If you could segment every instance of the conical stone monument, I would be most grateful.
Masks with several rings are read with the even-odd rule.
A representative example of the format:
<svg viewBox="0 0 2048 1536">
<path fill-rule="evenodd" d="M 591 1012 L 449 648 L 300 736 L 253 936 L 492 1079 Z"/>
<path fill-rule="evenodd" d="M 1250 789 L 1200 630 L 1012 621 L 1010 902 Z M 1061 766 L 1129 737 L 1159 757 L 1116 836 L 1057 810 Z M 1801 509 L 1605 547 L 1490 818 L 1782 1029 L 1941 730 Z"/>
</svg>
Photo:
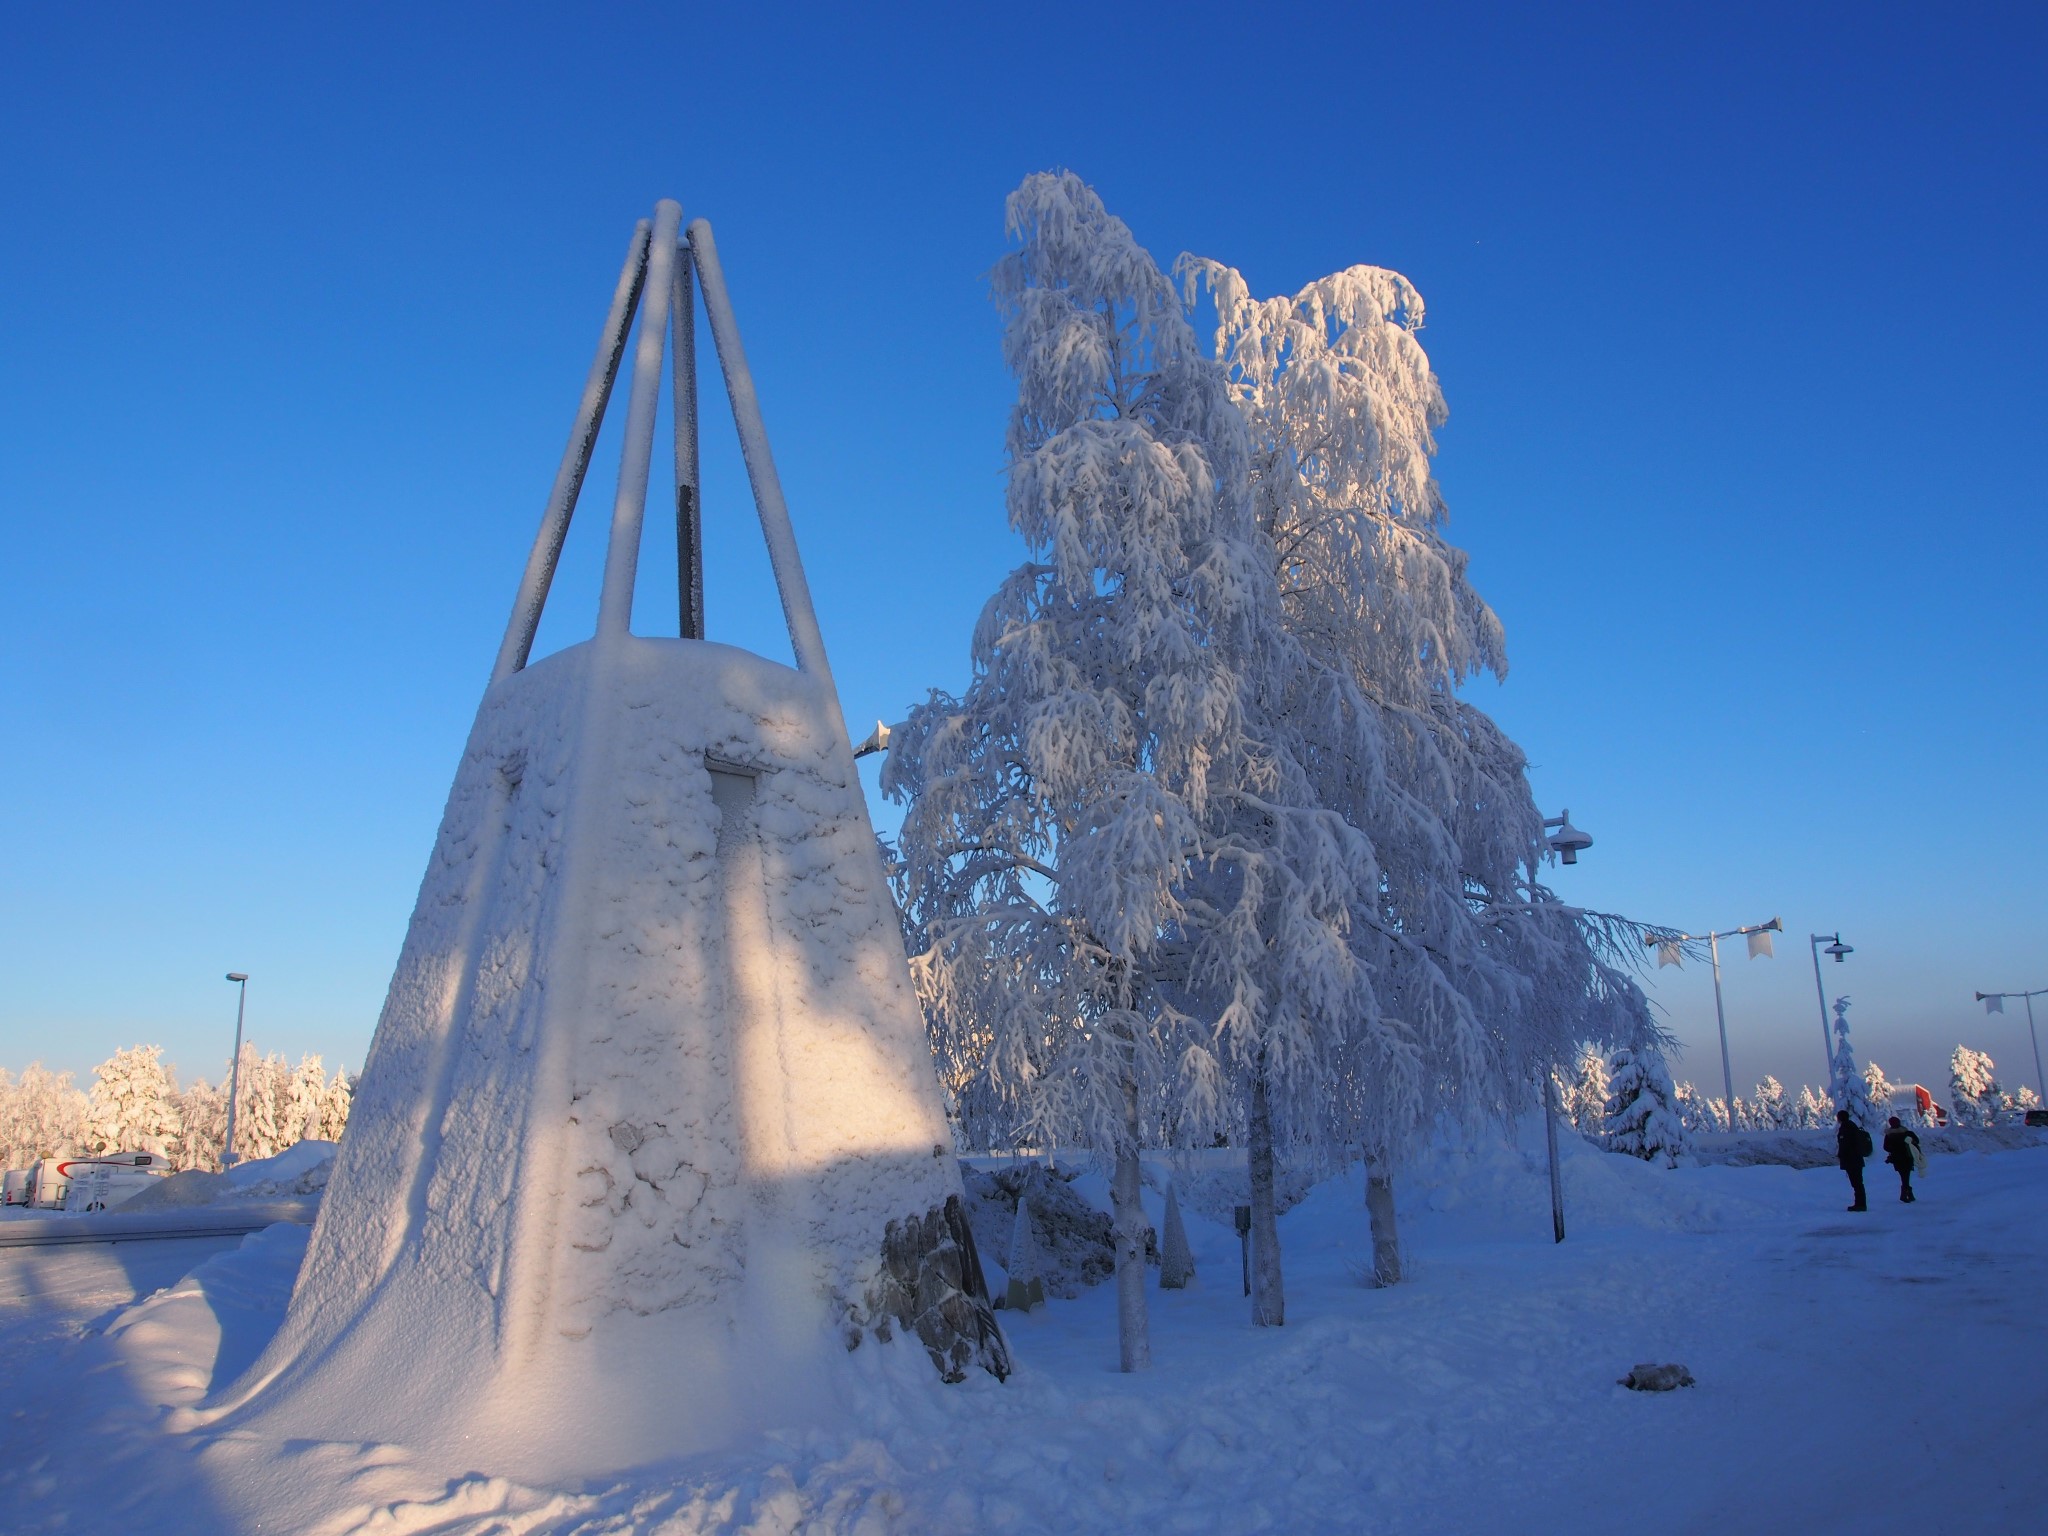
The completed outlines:
<svg viewBox="0 0 2048 1536">
<path fill-rule="evenodd" d="M 288 1316 L 265 1355 L 206 1412 L 254 1430 L 303 1438 L 437 1447 L 485 1471 L 591 1472 L 696 1450 L 811 1411 L 863 1349 L 917 1349 L 948 1379 L 1009 1369 L 960 1203 L 960 1179 L 872 828 L 709 227 L 666 200 L 638 227 L 492 679 L 469 736 Z M 702 638 L 692 287 L 701 288 L 793 644 L 795 669 Z M 639 313 L 621 471 L 595 637 L 528 666 L 530 648 L 637 307 Z M 663 355 L 673 321 L 679 635 L 629 633 Z"/>
</svg>

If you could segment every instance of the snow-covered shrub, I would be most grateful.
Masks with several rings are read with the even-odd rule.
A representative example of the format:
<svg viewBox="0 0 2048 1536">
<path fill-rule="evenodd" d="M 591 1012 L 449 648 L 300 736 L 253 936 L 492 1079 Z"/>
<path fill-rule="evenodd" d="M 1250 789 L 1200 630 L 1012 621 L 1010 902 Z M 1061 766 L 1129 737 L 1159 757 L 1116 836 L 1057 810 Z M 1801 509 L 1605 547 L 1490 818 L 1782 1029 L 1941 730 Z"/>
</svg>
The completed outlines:
<svg viewBox="0 0 2048 1536">
<path fill-rule="evenodd" d="M 1609 1095 L 1605 1124 L 1607 1148 L 1651 1161 L 1661 1156 L 1668 1166 L 1676 1166 L 1677 1159 L 1690 1150 L 1687 1134 L 1675 1104 L 1675 1090 L 1660 1053 L 1651 1047 L 1620 1047 L 1608 1057 Z"/>
</svg>

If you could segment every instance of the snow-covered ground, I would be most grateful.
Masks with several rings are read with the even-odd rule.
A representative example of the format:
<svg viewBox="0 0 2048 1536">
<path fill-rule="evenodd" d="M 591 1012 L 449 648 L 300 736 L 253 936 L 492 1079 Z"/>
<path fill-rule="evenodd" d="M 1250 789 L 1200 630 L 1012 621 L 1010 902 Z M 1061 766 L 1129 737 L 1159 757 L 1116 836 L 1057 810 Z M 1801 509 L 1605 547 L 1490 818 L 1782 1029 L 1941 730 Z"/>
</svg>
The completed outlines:
<svg viewBox="0 0 2048 1536">
<path fill-rule="evenodd" d="M 306 1229 L 279 1225 L 245 1238 L 0 1251 L 0 1530 L 222 1536 L 226 1532 L 511 1533 L 1346 1532 L 1898 1531 L 2031 1529 L 2048 1508 L 2048 1147 L 1935 1156 L 1917 1205 L 1900 1206 L 1889 1170 L 1872 1168 L 1872 1210 L 1851 1216 L 1838 1171 L 1757 1165 L 1654 1169 L 1565 1138 L 1569 1241 L 1552 1246 L 1538 1138 L 1519 1147 L 1437 1157 L 1402 1188 L 1410 1283 L 1380 1292 L 1358 1284 L 1368 1251 L 1356 1175 L 1322 1184 L 1284 1218 L 1289 1326 L 1261 1332 L 1246 1325 L 1235 1232 L 1186 1208 L 1200 1279 L 1189 1292 L 1152 1294 L 1155 1370 L 1118 1375 L 1111 1286 L 1005 1321 L 1020 1367 L 1010 1381 L 938 1385 L 918 1350 L 863 1347 L 843 1414 L 818 1426 L 582 1488 L 533 1486 L 419 1463 L 394 1446 L 266 1442 L 187 1424 L 189 1406 L 252 1360 L 280 1319 Z M 1647 1361 L 1685 1363 L 1699 1385 L 1661 1395 L 1626 1392 L 1615 1379 Z"/>
</svg>

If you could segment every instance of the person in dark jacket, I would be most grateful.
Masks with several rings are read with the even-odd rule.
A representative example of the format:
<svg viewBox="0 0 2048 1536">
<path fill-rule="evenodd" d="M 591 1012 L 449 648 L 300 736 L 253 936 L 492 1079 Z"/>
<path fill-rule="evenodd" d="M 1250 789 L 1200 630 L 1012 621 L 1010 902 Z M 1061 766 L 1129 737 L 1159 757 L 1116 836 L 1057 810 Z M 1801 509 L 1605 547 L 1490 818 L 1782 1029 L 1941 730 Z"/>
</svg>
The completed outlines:
<svg viewBox="0 0 2048 1536">
<path fill-rule="evenodd" d="M 1920 1141 L 1915 1131 L 1903 1125 L 1899 1117 L 1892 1116 L 1883 1138 L 1885 1161 L 1896 1169 L 1901 1181 L 1900 1201 L 1910 1203 L 1917 1200 L 1910 1182 L 1919 1156 Z"/>
<path fill-rule="evenodd" d="M 1866 1211 L 1867 1204 L 1863 1172 L 1865 1160 L 1873 1149 L 1869 1133 L 1853 1122 L 1848 1110 L 1838 1110 L 1837 1140 L 1838 1162 L 1848 1176 L 1855 1200 L 1847 1209 L 1851 1211 Z"/>
</svg>

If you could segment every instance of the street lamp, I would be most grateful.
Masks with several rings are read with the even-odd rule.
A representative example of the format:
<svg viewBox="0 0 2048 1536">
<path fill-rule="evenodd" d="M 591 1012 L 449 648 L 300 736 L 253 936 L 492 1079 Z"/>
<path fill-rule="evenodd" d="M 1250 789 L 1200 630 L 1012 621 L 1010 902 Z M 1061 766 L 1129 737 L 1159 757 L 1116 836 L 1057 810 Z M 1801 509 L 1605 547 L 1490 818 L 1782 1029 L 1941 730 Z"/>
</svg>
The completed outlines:
<svg viewBox="0 0 2048 1536">
<path fill-rule="evenodd" d="M 1565 1234 L 1561 1181 L 1557 1147 L 1557 1109 L 1555 1097 L 1555 1073 L 1546 1067 L 1543 1074 L 1543 1090 L 1546 1121 L 1546 1143 L 1553 1221 L 1554 1242 L 1563 1243 Z M 1543 819 L 1542 826 L 1547 831 L 1556 828 L 1544 841 L 1565 865 L 1575 865 L 1579 853 L 1592 845 L 1593 838 L 1570 824 L 1568 807 L 1559 817 Z"/>
<path fill-rule="evenodd" d="M 248 974 L 236 972 L 227 974 L 225 978 L 239 986 L 234 1054 L 232 1060 L 227 1126 L 222 1158 L 223 1171 L 232 1166 L 235 1160 L 234 1149 L 236 1107 L 238 1100 L 239 1068 Z"/>
<path fill-rule="evenodd" d="M 1827 1069 L 1823 1079 L 1824 1083 L 1832 1080 L 1834 1046 L 1830 1032 L 1828 1009 L 1818 958 L 1823 940 L 1828 940 L 1825 950 L 1837 963 L 1842 963 L 1854 949 L 1843 942 L 1837 932 L 1831 935 L 1810 935 L 1810 949 L 1812 956 L 1823 1031 L 1824 1060 Z"/>
<path fill-rule="evenodd" d="M 1985 1003 L 1987 1012 L 2003 1012 L 2003 1000 L 2017 996 L 2026 1000 L 2030 1039 L 2036 1064 L 2037 1084 L 2044 1100 L 2048 1102 L 2048 1081 L 2043 1078 L 2042 1061 L 2037 1037 L 2031 1000 L 2034 996 L 2048 994 L 2048 987 L 2027 992 L 1975 993 L 1975 999 Z"/>
<path fill-rule="evenodd" d="M 1568 807 L 1559 817 L 1545 819 L 1542 824 L 1546 830 L 1556 828 L 1545 840 L 1547 845 L 1558 854 L 1562 863 L 1569 865 L 1576 864 L 1578 854 L 1591 846 L 1594 840 L 1589 835 L 1570 824 Z"/>
<path fill-rule="evenodd" d="M 1768 934 L 1782 931 L 1781 919 L 1775 917 L 1767 922 L 1704 935 L 1677 934 L 1645 935 L 1645 946 L 1666 947 L 1673 953 L 1684 943 L 1704 940 L 1710 944 L 1719 1035 L 1724 1071 L 1724 1100 L 1730 1131 L 1734 1129 L 1734 1096 L 1725 1021 L 1718 942 L 1722 937 L 1748 937 L 1750 958 L 1773 955 Z"/>
</svg>

